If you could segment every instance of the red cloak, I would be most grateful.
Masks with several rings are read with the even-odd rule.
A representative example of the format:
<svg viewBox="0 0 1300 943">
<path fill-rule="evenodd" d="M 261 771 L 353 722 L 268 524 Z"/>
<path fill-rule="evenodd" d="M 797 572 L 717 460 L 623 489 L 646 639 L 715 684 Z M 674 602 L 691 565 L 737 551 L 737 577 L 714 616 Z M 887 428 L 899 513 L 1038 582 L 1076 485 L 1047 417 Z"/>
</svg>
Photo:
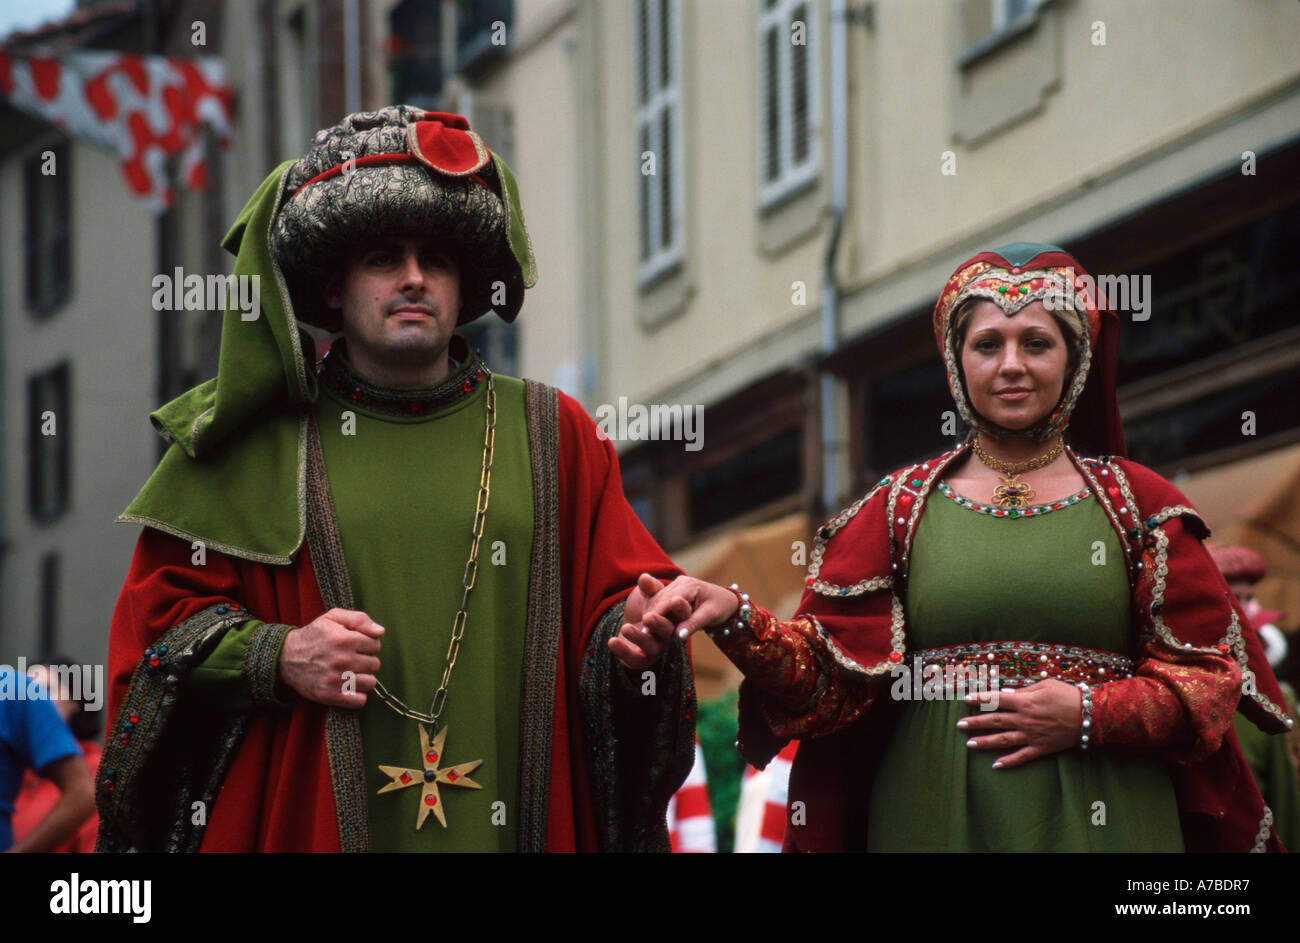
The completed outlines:
<svg viewBox="0 0 1300 943">
<path fill-rule="evenodd" d="M 1134 677 L 1093 689 L 1093 743 L 1099 749 L 1115 746 L 1156 749 L 1172 768 L 1187 851 L 1283 850 L 1230 723 L 1236 708 L 1267 732 L 1284 733 L 1290 725 L 1281 693 L 1253 630 L 1203 544 L 1209 529 L 1177 488 L 1151 470 L 1125 459 L 1083 459 L 1069 453 L 1121 540 L 1132 589 Z M 964 447 L 885 477 L 866 497 L 818 530 L 806 593 L 792 622 L 780 623 L 760 609 L 751 636 L 716 640 L 747 675 L 741 690 L 741 749 L 750 763 L 761 769 L 788 740 L 803 738 L 791 772 L 789 800 L 819 810 L 802 825 L 786 827 L 786 850 L 833 851 L 863 849 L 870 784 L 891 730 L 890 700 L 878 696 L 907 652 L 903 597 L 910 546 L 927 499 L 944 468 L 968 449 Z M 1254 684 L 1241 686 L 1248 671 Z"/>
</svg>

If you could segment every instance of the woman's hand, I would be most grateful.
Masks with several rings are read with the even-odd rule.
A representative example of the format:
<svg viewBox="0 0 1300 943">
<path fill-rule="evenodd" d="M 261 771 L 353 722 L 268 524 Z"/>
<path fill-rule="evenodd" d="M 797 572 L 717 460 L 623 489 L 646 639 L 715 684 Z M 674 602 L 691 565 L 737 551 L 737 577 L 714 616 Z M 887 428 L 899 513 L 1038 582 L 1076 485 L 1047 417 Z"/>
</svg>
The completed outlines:
<svg viewBox="0 0 1300 943">
<path fill-rule="evenodd" d="M 643 573 L 625 605 L 625 623 L 609 644 L 610 651 L 629 669 L 638 670 L 654 664 L 661 655 L 674 631 L 683 639 L 699 629 L 720 625 L 732 618 L 738 608 L 737 598 L 730 590 L 686 576 L 679 577 L 666 587 L 652 576 Z"/>
<path fill-rule="evenodd" d="M 695 631 L 722 625 L 734 617 L 739 607 L 737 596 L 729 589 L 687 576 L 680 576 L 648 602 L 643 617 L 643 624 L 655 634 L 673 631 L 674 626 L 679 637 L 685 639 Z"/>
<path fill-rule="evenodd" d="M 1079 741 L 1082 716 L 1082 695 L 1077 686 L 1049 678 L 1018 690 L 1003 689 L 970 695 L 965 699 L 968 705 L 994 703 L 997 710 L 979 712 L 958 721 L 957 728 L 973 736 L 966 745 L 972 749 L 1000 749 L 1019 748 L 998 758 L 993 764 L 994 769 L 1018 766 L 1077 745 Z"/>
</svg>

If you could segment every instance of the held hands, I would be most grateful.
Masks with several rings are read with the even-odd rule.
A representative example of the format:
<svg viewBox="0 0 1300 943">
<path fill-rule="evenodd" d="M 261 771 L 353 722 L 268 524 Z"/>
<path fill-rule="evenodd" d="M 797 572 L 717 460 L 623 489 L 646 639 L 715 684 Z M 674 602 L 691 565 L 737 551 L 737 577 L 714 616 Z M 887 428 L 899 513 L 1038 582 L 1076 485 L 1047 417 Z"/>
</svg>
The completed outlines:
<svg viewBox="0 0 1300 943">
<path fill-rule="evenodd" d="M 735 595 L 725 588 L 686 576 L 679 577 L 666 586 L 650 575 L 643 573 L 625 605 L 625 622 L 620 631 L 609 643 L 610 652 L 626 667 L 633 670 L 645 669 L 659 660 L 674 631 L 683 639 L 699 629 L 723 624 L 734 615 L 738 607 Z"/>
<path fill-rule="evenodd" d="M 385 630 L 364 612 L 332 608 L 305 626 L 290 631 L 285 637 L 277 668 L 277 680 L 291 688 L 304 698 L 324 705 L 359 709 L 366 704 L 366 693 L 374 689 L 379 668 L 380 639 Z"/>
<path fill-rule="evenodd" d="M 993 764 L 995 769 L 1003 769 L 1026 764 L 1034 760 L 1072 747 L 1079 742 L 1082 716 L 1082 695 L 1076 686 L 1049 678 L 1019 690 L 1000 690 L 969 695 L 965 700 L 968 705 L 996 704 L 997 710 L 985 710 L 959 720 L 957 727 L 971 736 L 966 745 L 972 749 L 1016 749 L 998 758 Z"/>
</svg>

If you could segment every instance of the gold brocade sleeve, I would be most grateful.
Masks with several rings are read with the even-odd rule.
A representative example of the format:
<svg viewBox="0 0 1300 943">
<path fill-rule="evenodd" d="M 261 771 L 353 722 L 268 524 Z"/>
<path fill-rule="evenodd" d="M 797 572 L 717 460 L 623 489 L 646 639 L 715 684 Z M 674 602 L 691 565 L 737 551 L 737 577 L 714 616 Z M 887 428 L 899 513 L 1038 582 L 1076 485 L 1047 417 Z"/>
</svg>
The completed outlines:
<svg viewBox="0 0 1300 943">
<path fill-rule="evenodd" d="M 1228 656 L 1196 651 L 1171 659 L 1172 652 L 1160 641 L 1152 638 L 1143 645 L 1134 677 L 1096 687 L 1092 695 L 1092 741 L 1096 747 L 1117 746 L 1162 749 L 1167 759 L 1183 764 L 1195 763 L 1217 751 L 1237 709 L 1242 683 L 1241 671 Z"/>
<path fill-rule="evenodd" d="M 722 651 L 764 695 L 763 714 L 772 732 L 780 738 L 797 739 L 827 735 L 858 719 L 875 697 L 875 686 L 842 666 L 834 656 L 816 619 L 805 615 L 784 623 L 764 608 L 753 604 L 753 613 L 747 630 L 727 636 L 715 632 L 710 636 Z"/>
</svg>

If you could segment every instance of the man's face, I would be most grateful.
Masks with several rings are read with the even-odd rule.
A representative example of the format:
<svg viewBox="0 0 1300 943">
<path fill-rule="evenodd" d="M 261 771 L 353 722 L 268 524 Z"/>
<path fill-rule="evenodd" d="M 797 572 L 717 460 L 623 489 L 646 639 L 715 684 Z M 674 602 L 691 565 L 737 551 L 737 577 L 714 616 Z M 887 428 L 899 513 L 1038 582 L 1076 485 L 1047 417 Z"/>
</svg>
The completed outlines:
<svg viewBox="0 0 1300 943">
<path fill-rule="evenodd" d="M 1240 579 L 1227 582 L 1237 598 L 1247 616 L 1254 622 L 1262 608 L 1254 597 L 1254 584 L 1247 580 Z"/>
<path fill-rule="evenodd" d="M 370 245 L 348 258 L 343 272 L 330 279 L 325 294 L 326 305 L 341 313 L 344 334 L 359 370 L 367 362 L 393 367 L 420 368 L 444 358 L 461 309 L 459 270 L 454 259 L 432 239 L 397 237 L 385 242 Z"/>
</svg>

